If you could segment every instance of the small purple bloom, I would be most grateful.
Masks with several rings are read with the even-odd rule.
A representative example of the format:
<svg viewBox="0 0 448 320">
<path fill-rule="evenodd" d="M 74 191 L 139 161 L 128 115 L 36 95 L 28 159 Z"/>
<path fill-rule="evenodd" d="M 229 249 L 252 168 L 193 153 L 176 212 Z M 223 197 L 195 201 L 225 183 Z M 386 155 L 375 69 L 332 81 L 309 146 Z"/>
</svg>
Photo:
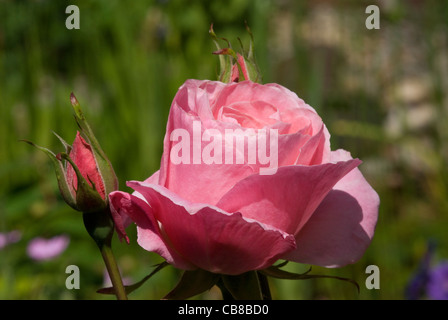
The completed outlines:
<svg viewBox="0 0 448 320">
<path fill-rule="evenodd" d="M 49 260 L 54 258 L 61 254 L 67 247 L 69 243 L 69 238 L 65 235 L 60 235 L 48 239 L 37 237 L 30 241 L 27 248 L 27 252 L 30 258 L 37 261 L 45 260 Z"/>
<path fill-rule="evenodd" d="M 9 232 L 4 233 L 0 233 L 0 250 L 7 246 L 7 245 L 18 242 L 21 238 L 21 234 L 18 230 L 14 230 Z"/>
<path fill-rule="evenodd" d="M 417 300 L 421 298 L 421 297 L 425 295 L 426 284 L 427 284 L 431 265 L 431 261 L 433 257 L 435 249 L 435 243 L 432 241 L 428 241 L 427 249 L 424 255 L 420 261 L 418 268 L 416 272 L 409 282 L 407 286 L 405 291 L 405 295 L 406 299 L 411 300 Z"/>
<path fill-rule="evenodd" d="M 108 272 L 107 269 L 104 269 L 103 278 L 103 286 L 106 287 L 112 287 L 113 285 Z M 123 286 L 124 285 L 131 285 L 132 283 L 132 279 L 128 277 L 122 277 Z M 121 275 L 121 270 L 120 273 Z"/>
<path fill-rule="evenodd" d="M 428 298 L 435 300 L 448 300 L 448 261 L 444 261 L 436 266 L 431 270 L 426 288 L 427 292 Z"/>
</svg>

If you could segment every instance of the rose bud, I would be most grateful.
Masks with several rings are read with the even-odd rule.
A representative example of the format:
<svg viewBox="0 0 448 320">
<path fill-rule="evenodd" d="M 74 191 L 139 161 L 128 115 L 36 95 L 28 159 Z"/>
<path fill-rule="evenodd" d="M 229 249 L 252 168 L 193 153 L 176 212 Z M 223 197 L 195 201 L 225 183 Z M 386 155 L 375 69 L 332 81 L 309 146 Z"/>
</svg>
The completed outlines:
<svg viewBox="0 0 448 320">
<path fill-rule="evenodd" d="M 213 29 L 213 25 L 210 26 L 209 32 L 218 50 L 212 53 L 218 55 L 219 55 L 221 72 L 220 73 L 219 80 L 226 83 L 237 82 L 247 80 L 255 82 L 261 82 L 261 75 L 255 60 L 253 48 L 254 38 L 249 28 L 246 24 L 246 28 L 251 38 L 249 49 L 247 52 L 243 50 L 242 54 L 235 51 L 230 47 L 230 43 L 224 38 L 228 45 L 226 48 L 221 48 L 216 35 Z"/>
<path fill-rule="evenodd" d="M 54 164 L 60 192 L 66 203 L 76 210 L 86 213 L 103 211 L 108 205 L 108 198 L 107 196 L 110 192 L 118 190 L 118 180 L 111 164 L 95 137 L 82 112 L 78 102 L 73 94 L 71 94 L 71 102 L 75 112 L 75 118 L 81 130 L 77 132 L 76 137 L 71 146 L 55 133 L 65 147 L 65 152 L 58 153 L 57 155 L 48 149 L 38 146 L 31 142 L 25 141 L 43 151 L 48 155 Z"/>
<path fill-rule="evenodd" d="M 75 209 L 82 212 L 99 211 L 106 207 L 104 183 L 95 160 L 91 146 L 84 140 L 78 131 L 69 154 L 64 153 L 60 153 L 55 157 L 60 161 L 65 160 L 69 163 L 65 165 L 65 180 L 67 187 L 60 190 L 65 200 L 75 201 Z M 69 192 L 67 195 L 67 188 Z"/>
</svg>

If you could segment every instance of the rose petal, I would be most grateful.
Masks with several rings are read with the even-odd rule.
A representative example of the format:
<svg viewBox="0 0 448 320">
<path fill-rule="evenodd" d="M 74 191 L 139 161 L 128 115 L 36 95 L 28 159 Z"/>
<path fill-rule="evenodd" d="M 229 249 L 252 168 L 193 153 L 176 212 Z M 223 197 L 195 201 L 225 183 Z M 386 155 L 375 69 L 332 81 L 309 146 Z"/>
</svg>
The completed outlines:
<svg viewBox="0 0 448 320">
<path fill-rule="evenodd" d="M 198 267 L 215 273 L 232 274 L 239 274 L 251 270 L 261 269 L 269 266 L 277 260 L 280 255 L 295 248 L 295 243 L 292 236 L 280 231 L 252 220 L 243 218 L 239 213 L 230 214 L 215 207 L 202 204 L 192 203 L 183 199 L 164 187 L 133 181 L 127 184 L 143 195 L 151 205 L 155 217 L 161 224 L 164 232 L 169 240 L 170 245 L 180 254 Z"/>
<path fill-rule="evenodd" d="M 277 108 L 270 104 L 262 101 L 254 100 L 256 101 L 245 102 L 247 101 L 240 102 L 236 102 L 232 104 L 226 106 L 221 109 L 219 120 L 226 118 L 232 118 L 236 120 L 242 127 L 251 128 L 256 128 L 256 129 L 275 124 L 276 122 L 280 120 Z"/>
<path fill-rule="evenodd" d="M 114 191 L 109 194 L 109 198 L 110 208 L 111 215 L 114 222 L 115 229 L 121 242 L 124 238 L 129 245 L 129 239 L 126 233 L 126 227 L 130 224 L 129 221 L 133 222 L 132 221 L 126 212 L 130 211 L 125 209 L 126 208 L 125 204 L 121 205 L 120 200 L 122 196 L 123 192 L 119 191 Z"/>
<path fill-rule="evenodd" d="M 125 215 L 130 217 L 137 225 L 138 239 L 137 241 L 141 247 L 148 251 L 155 252 L 164 258 L 169 263 L 180 269 L 194 269 L 194 266 L 182 257 L 166 243 L 158 224 L 154 217 L 151 207 L 143 200 L 133 195 L 123 192 L 118 191 L 110 193 L 110 204 L 113 217 L 117 227 L 118 234 L 122 237 L 125 237 L 129 243 L 129 240 L 120 221 L 117 217 Z"/>
<path fill-rule="evenodd" d="M 159 170 L 157 171 L 150 176 L 150 177 L 143 181 L 146 183 L 153 184 L 159 184 L 160 172 Z"/>
<path fill-rule="evenodd" d="M 125 230 L 133 221 L 126 213 L 126 211 L 121 210 L 117 210 L 113 207 L 111 207 L 111 214 L 113 219 L 115 223 L 115 228 L 120 240 L 125 239 L 129 245 L 129 239 L 126 234 Z M 144 181 L 148 183 L 158 184 L 160 173 L 159 169 L 155 173 Z M 142 195 L 137 192 L 133 192 L 132 195 L 137 197 L 145 201 Z M 113 192 L 109 196 L 109 201 L 111 201 L 110 196 Z"/>
<path fill-rule="evenodd" d="M 325 125 L 322 122 L 322 126 L 319 132 L 311 137 L 303 146 L 300 151 L 300 153 L 295 163 L 299 165 L 308 165 L 308 166 L 317 164 L 326 163 L 330 161 L 330 155 L 331 151 L 330 144 L 330 135 Z"/>
<path fill-rule="evenodd" d="M 227 84 L 226 86 L 222 87 L 220 91 L 216 93 L 215 103 L 211 103 L 212 110 L 216 119 L 220 108 L 231 104 L 234 102 L 250 101 L 259 100 L 271 104 L 280 110 L 281 112 L 289 108 L 303 108 L 315 112 L 315 111 L 312 107 L 308 105 L 293 92 L 284 87 L 277 84 L 260 84 L 249 81 L 243 81 L 237 83 Z"/>
<path fill-rule="evenodd" d="M 285 255 L 285 259 L 303 263 L 332 267 L 337 267 L 356 262 L 362 256 L 372 239 L 377 220 L 379 203 L 379 197 L 365 179 L 359 170 L 355 168 L 339 181 L 325 198 L 296 236 L 297 249 Z M 332 160 L 342 161 L 351 159 L 350 153 L 342 150 L 331 153 Z"/>
<path fill-rule="evenodd" d="M 224 83 L 215 81 L 204 81 L 192 79 L 188 79 L 178 90 L 172 104 L 171 109 L 175 106 L 181 108 L 187 113 L 195 115 L 204 120 L 209 119 L 215 119 L 212 112 L 211 107 L 215 102 L 221 91 L 226 86 Z"/>
<path fill-rule="evenodd" d="M 229 212 L 241 212 L 244 217 L 251 218 L 272 226 L 290 234 L 297 234 L 301 228 L 307 221 L 328 193 L 339 180 L 358 165 L 360 160 L 352 160 L 315 166 L 290 166 L 280 167 L 274 175 L 252 175 L 236 184 L 217 204 L 218 207 Z"/>
<path fill-rule="evenodd" d="M 217 202 L 222 195 L 238 181 L 254 172 L 253 168 L 246 164 L 227 165 L 223 155 L 220 157 L 221 163 L 205 163 L 203 157 L 203 150 L 212 142 L 203 142 L 202 137 L 206 129 L 214 124 L 207 122 L 203 122 L 196 116 L 187 113 L 181 108 L 173 105 L 168 119 L 167 130 L 164 141 L 164 151 L 161 163 L 159 183 L 172 191 L 193 202 L 200 202 L 213 204 Z M 188 139 L 188 144 L 185 149 L 188 147 L 189 154 L 186 161 L 178 163 L 178 160 L 173 160 L 172 149 L 184 140 L 175 141 L 172 137 L 173 132 L 178 132 L 184 129 L 185 139 Z M 181 153 L 186 152 L 183 149 Z"/>
<path fill-rule="evenodd" d="M 188 80 L 179 90 L 171 106 L 164 143 L 164 151 L 161 164 L 159 184 L 193 202 L 214 204 L 239 181 L 254 173 L 262 173 L 267 169 L 275 169 L 279 166 L 298 164 L 318 164 L 328 161 L 330 149 L 328 131 L 314 110 L 286 88 L 274 84 L 268 85 L 255 84 L 249 81 L 236 84 L 224 84 L 220 82 L 192 80 Z M 223 117 L 223 111 L 229 107 L 235 112 L 243 109 L 253 115 L 258 110 L 262 119 L 274 122 L 266 129 L 266 133 L 259 131 L 255 128 L 243 128 L 239 123 L 243 124 L 247 121 L 263 125 L 260 119 L 247 116 L 244 120 L 242 113 L 235 114 L 225 122 L 216 120 Z M 232 132 L 234 137 L 244 137 L 244 148 L 237 146 L 236 138 L 227 139 L 226 132 Z M 211 135 L 208 141 L 203 141 L 204 133 L 216 132 L 221 136 Z M 292 128 L 297 131 L 283 134 Z M 264 158 L 263 151 L 259 146 L 265 146 Z M 212 155 L 207 161 L 203 156 Z M 277 110 L 283 110 L 284 114 L 278 114 Z M 294 125 L 288 125 L 290 119 Z M 243 158 L 243 163 L 237 160 Z M 183 145 L 185 139 L 189 140 Z M 276 135 L 273 130 L 278 130 Z"/>
</svg>

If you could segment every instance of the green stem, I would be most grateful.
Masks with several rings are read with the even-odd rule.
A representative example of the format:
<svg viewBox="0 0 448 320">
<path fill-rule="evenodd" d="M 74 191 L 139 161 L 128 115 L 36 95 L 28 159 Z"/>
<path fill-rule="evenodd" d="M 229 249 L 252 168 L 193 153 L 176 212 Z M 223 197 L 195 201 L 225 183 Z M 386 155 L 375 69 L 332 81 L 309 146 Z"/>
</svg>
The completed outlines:
<svg viewBox="0 0 448 320">
<path fill-rule="evenodd" d="M 265 275 L 259 272 L 257 272 L 259 282 L 263 300 L 272 300 L 268 279 Z"/>
<path fill-rule="evenodd" d="M 112 237 L 114 230 L 114 224 L 110 216 L 109 208 L 102 211 L 85 213 L 83 215 L 84 224 L 87 231 L 97 245 L 100 251 L 113 286 L 115 291 L 115 294 L 118 300 L 127 300 L 127 296 L 116 261 L 111 248 Z"/>
<path fill-rule="evenodd" d="M 229 291 L 224 284 L 224 283 L 221 277 L 217 283 L 217 285 L 221 291 L 223 299 L 224 300 L 235 300 L 231 293 Z"/>
<path fill-rule="evenodd" d="M 231 295 L 235 300 L 263 300 L 261 288 L 260 281 L 257 275 L 257 271 L 249 271 L 242 274 L 236 275 L 221 275 L 222 283 L 225 288 Z M 225 293 L 223 290 L 223 297 Z"/>
<path fill-rule="evenodd" d="M 110 278 L 115 291 L 116 296 L 118 300 L 127 300 L 127 296 L 117 264 L 115 259 L 110 245 L 103 245 L 100 249 L 101 253 L 107 269 Z"/>
</svg>

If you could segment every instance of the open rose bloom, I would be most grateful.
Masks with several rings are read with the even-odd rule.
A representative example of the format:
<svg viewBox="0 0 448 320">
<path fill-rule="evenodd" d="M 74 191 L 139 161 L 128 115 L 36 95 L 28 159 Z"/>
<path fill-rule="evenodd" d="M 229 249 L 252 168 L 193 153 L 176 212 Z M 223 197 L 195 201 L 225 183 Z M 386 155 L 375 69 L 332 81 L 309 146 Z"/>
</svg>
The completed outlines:
<svg viewBox="0 0 448 320">
<path fill-rule="evenodd" d="M 277 84 L 259 84 L 249 81 L 226 83 L 211 81 L 188 80 L 181 87 L 173 100 L 168 120 L 160 169 L 145 181 L 130 181 L 126 184 L 136 191 L 132 194 L 118 191 L 109 194 L 111 209 L 119 236 L 129 241 L 124 230 L 132 220 L 137 225 L 139 245 L 145 249 L 159 254 L 175 267 L 186 270 L 202 269 L 215 273 L 233 275 L 269 267 L 279 259 L 329 267 L 337 267 L 356 262 L 362 256 L 372 239 L 378 215 L 379 197 L 359 171 L 360 160 L 352 158 L 349 152 L 342 150 L 331 151 L 328 130 L 315 110 L 289 90 Z M 257 147 L 257 152 L 251 155 L 249 148 Z M 239 134 L 245 143 L 237 143 Z"/>
</svg>

